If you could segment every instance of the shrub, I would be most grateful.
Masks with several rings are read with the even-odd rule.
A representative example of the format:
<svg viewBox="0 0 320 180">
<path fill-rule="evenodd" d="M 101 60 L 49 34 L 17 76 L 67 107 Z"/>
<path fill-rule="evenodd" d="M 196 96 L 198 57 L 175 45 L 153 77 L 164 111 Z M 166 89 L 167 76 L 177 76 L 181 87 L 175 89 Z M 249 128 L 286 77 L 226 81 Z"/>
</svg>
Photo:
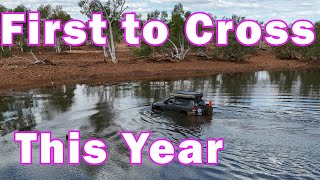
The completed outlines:
<svg viewBox="0 0 320 180">
<path fill-rule="evenodd" d="M 31 47 L 27 45 L 29 44 L 24 43 L 22 45 L 23 52 L 30 52 L 31 48 Z"/>
<path fill-rule="evenodd" d="M 282 46 L 278 47 L 273 47 L 273 53 L 275 54 L 276 58 L 280 59 L 293 60 L 291 59 L 308 60 L 320 60 L 320 50 L 318 46 L 319 45 L 314 44 L 304 47 L 300 47 L 295 45 L 291 42 L 288 42 L 288 43 Z"/>
<path fill-rule="evenodd" d="M 255 47 L 244 46 L 237 42 L 237 41 L 233 35 L 231 36 L 229 36 L 229 42 L 228 46 L 220 47 L 216 47 L 214 50 L 215 55 L 218 59 L 222 60 L 235 61 L 244 61 L 250 59 L 255 52 L 256 51 Z"/>
<path fill-rule="evenodd" d="M 301 47 L 299 48 L 301 56 L 303 60 L 320 60 L 320 50 L 318 45 L 316 44 L 312 44 L 312 45 L 305 47 Z"/>
<path fill-rule="evenodd" d="M 304 47 L 300 47 L 295 45 L 291 42 L 290 41 L 286 44 L 282 46 L 278 47 L 273 47 L 273 53 L 275 54 L 276 58 L 282 59 L 286 59 L 290 60 L 291 59 L 310 60 L 320 60 L 320 47 L 319 49 L 320 43 L 320 32 L 319 34 L 320 26 L 320 22 L 316 22 L 315 25 L 315 30 L 313 30 L 317 33 L 316 36 L 316 40 L 311 45 Z"/>
<path fill-rule="evenodd" d="M 272 50 L 277 59 L 287 59 L 289 60 L 294 59 L 298 59 L 299 57 L 299 47 L 295 46 L 293 43 L 289 42 L 288 43 L 282 46 L 277 47 L 273 47 Z"/>
<path fill-rule="evenodd" d="M 7 48 L 4 48 L 0 50 L 0 57 L 3 58 L 7 58 L 12 57 L 12 51 L 11 50 Z"/>
<path fill-rule="evenodd" d="M 228 46 L 222 47 L 216 47 L 214 51 L 215 55 L 218 59 L 232 61 L 244 61 L 250 59 L 256 52 L 256 51 L 255 47 L 251 46 L 244 46 L 237 41 L 235 36 L 234 33 L 230 32 L 228 36 Z M 242 21 L 246 19 L 245 17 L 238 16 L 234 14 L 233 14 L 231 18 L 223 18 L 225 19 L 234 21 L 234 25 L 235 27 Z"/>
<path fill-rule="evenodd" d="M 133 48 L 133 54 L 135 57 L 139 57 L 146 56 L 144 57 L 150 56 L 153 51 L 151 46 L 148 45 L 144 43 L 142 43 L 140 47 Z"/>
</svg>

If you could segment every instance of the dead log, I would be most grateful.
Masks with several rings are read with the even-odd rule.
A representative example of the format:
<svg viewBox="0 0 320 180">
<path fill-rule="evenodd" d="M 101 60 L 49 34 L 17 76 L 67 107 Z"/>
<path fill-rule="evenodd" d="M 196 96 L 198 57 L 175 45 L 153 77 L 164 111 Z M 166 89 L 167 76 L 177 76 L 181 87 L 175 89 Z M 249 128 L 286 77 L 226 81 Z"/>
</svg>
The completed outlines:
<svg viewBox="0 0 320 180">
<path fill-rule="evenodd" d="M 131 60 L 133 61 L 141 59 L 148 58 L 145 56 L 138 56 L 140 57 L 136 57 L 132 59 Z"/>
<path fill-rule="evenodd" d="M 46 59 L 42 60 L 40 60 L 36 57 L 32 51 L 29 52 L 32 54 L 33 58 L 33 60 L 26 58 L 18 56 L 14 56 L 12 57 L 22 59 L 30 61 L 30 64 L 33 65 L 49 65 L 56 66 L 56 64 L 55 64 L 51 61 Z"/>
<path fill-rule="evenodd" d="M 157 59 L 154 61 L 158 62 L 163 61 L 164 62 L 168 61 L 169 62 L 179 62 L 179 61 L 169 57 L 165 57 L 163 58 Z"/>
<path fill-rule="evenodd" d="M 42 60 L 40 60 L 36 57 L 32 51 L 31 49 L 30 52 L 32 54 L 34 61 L 30 64 L 35 65 L 51 65 L 56 66 L 56 64 L 55 64 L 51 61 L 46 59 Z"/>
</svg>

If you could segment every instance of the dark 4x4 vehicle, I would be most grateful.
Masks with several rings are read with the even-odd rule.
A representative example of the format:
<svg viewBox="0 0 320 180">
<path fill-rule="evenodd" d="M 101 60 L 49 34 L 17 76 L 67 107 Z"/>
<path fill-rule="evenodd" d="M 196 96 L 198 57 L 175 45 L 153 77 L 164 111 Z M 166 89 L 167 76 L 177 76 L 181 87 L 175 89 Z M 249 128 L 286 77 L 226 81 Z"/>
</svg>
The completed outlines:
<svg viewBox="0 0 320 180">
<path fill-rule="evenodd" d="M 200 116 L 205 115 L 211 115 L 212 113 L 212 105 L 206 104 L 202 99 L 203 95 L 202 93 L 188 92 L 177 92 L 175 93 L 170 93 L 171 97 L 163 101 L 153 103 L 152 108 L 152 110 L 159 111 L 174 111 L 176 112 L 185 113 L 189 115 L 196 115 Z"/>
</svg>

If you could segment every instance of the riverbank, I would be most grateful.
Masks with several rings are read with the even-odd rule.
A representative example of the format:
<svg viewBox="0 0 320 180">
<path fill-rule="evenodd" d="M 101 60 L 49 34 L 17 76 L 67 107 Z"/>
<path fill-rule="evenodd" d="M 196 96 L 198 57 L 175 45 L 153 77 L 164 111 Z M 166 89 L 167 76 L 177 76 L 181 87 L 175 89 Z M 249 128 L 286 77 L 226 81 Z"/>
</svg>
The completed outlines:
<svg viewBox="0 0 320 180">
<path fill-rule="evenodd" d="M 65 53 L 61 55 L 57 55 L 53 53 L 37 53 L 38 59 L 49 59 L 56 65 L 31 65 L 30 61 L 16 57 L 0 60 L 0 94 L 11 92 L 20 91 L 33 88 L 56 86 L 60 85 L 89 84 L 96 85 L 129 81 L 135 81 L 167 79 L 172 79 L 203 76 L 221 73 L 250 72 L 264 70 L 286 70 L 309 69 L 320 68 L 320 63 L 307 61 L 297 61 L 293 60 L 289 61 L 276 59 L 269 51 L 258 51 L 257 55 L 248 61 L 243 63 L 216 61 L 212 61 L 198 60 L 192 57 L 182 62 L 165 62 L 155 63 L 140 59 L 134 59 L 129 49 L 125 49 L 118 52 L 119 64 L 115 65 L 110 62 L 104 63 L 101 52 L 98 51 L 90 52 L 70 51 L 74 53 Z M 31 55 L 25 54 L 17 54 L 17 56 L 31 59 Z"/>
</svg>

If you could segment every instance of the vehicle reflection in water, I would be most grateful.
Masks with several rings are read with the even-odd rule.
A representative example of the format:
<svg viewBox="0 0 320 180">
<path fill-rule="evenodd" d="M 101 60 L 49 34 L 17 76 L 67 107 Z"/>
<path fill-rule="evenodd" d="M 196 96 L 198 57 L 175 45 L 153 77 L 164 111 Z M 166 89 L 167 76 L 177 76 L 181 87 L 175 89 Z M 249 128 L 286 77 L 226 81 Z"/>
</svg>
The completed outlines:
<svg viewBox="0 0 320 180">
<path fill-rule="evenodd" d="M 320 130 L 320 71 L 263 72 L 253 73 L 220 74 L 209 77 L 159 81 L 122 83 L 117 85 L 95 86 L 80 85 L 31 90 L 21 95 L 0 97 L 0 128 L 2 136 L 0 140 L 0 179 L 18 179 L 22 177 L 36 179 L 44 178 L 51 179 L 68 179 L 72 178 L 81 179 L 152 179 L 207 179 L 213 177 L 219 179 L 250 178 L 277 179 L 308 178 L 315 179 L 320 176 Z M 81 142 L 93 137 L 101 138 L 106 141 L 108 146 L 109 159 L 107 163 L 98 167 L 93 167 L 82 163 L 79 167 L 65 166 L 38 166 L 39 156 L 38 150 L 39 146 L 35 144 L 33 157 L 35 164 L 31 166 L 19 166 L 19 146 L 13 142 L 12 131 L 21 130 L 52 131 L 54 137 L 64 139 L 68 130 L 81 130 Z M 176 161 L 167 166 L 154 165 L 148 158 L 147 146 L 144 150 L 143 166 L 129 166 L 129 151 L 120 136 L 118 131 L 133 131 L 137 133 L 143 131 L 153 131 L 150 141 L 159 138 L 167 138 L 177 145 L 182 140 L 188 138 L 196 138 L 204 142 L 208 138 L 225 138 L 225 150 L 219 156 L 219 166 L 182 166 Z M 204 99 L 213 100 L 214 110 L 213 116 L 199 117 L 173 113 L 153 113 L 150 106 L 153 102 L 162 100 L 168 97 L 170 93 L 178 90 L 204 92 Z"/>
</svg>

